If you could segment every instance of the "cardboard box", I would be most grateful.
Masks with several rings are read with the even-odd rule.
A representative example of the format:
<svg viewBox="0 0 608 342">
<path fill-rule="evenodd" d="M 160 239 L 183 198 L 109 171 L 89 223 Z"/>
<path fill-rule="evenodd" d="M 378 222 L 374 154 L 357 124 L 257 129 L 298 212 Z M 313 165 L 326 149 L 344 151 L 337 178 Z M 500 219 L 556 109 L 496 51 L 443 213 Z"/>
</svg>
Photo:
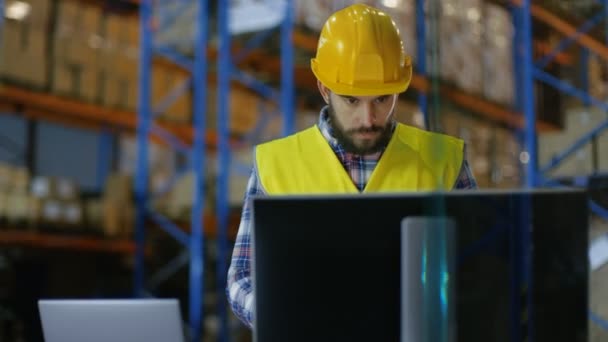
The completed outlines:
<svg viewBox="0 0 608 342">
<path fill-rule="evenodd" d="M 137 96 L 136 82 L 124 77 L 118 77 L 115 75 L 110 75 L 107 84 L 109 86 L 108 91 L 108 99 L 116 108 L 132 110 L 134 111 L 138 108 L 136 102 Z"/>
<path fill-rule="evenodd" d="M 48 71 L 46 53 L 47 36 L 45 31 L 28 26 L 26 23 L 13 20 L 6 20 L 3 25 L 2 36 L 0 51 L 0 76 L 5 79 L 30 87 L 41 89 L 47 86 L 48 77 L 47 72 Z"/>
<path fill-rule="evenodd" d="M 62 178 L 57 178 L 56 185 L 56 190 L 57 198 L 66 201 L 77 201 L 80 197 L 80 193 L 78 184 L 74 181 L 70 179 Z"/>
<path fill-rule="evenodd" d="M 37 198 L 43 199 L 48 198 L 53 198 L 57 196 L 57 184 L 56 179 L 52 177 L 37 176 L 33 178 L 31 183 L 30 190 L 32 197 Z"/>
<path fill-rule="evenodd" d="M 0 163 L 0 192 L 7 192 L 12 189 L 13 167 L 7 164 Z"/>
<path fill-rule="evenodd" d="M 511 14 L 504 7 L 494 4 L 488 3 L 484 3 L 483 7 L 484 13 L 482 17 L 483 27 L 483 95 L 493 101 L 507 105 L 512 105 L 514 102 L 514 92 L 515 86 L 514 81 L 513 46 L 512 44 L 514 31 Z"/>
<path fill-rule="evenodd" d="M 20 2 L 24 2 L 28 3 L 31 7 L 31 11 L 28 16 L 27 21 L 33 28 L 38 29 L 47 30 L 51 17 L 50 19 L 51 0 L 19 0 Z M 17 2 L 8 0 L 6 3 L 7 10 L 11 4 Z"/>
<path fill-rule="evenodd" d="M 565 126 L 563 131 L 540 134 L 538 139 L 539 159 L 539 164 L 544 165 L 547 163 L 556 155 L 562 152 L 573 143 L 603 122 L 606 118 L 606 114 L 598 109 L 597 108 L 573 108 L 567 112 Z M 593 153 L 591 143 L 589 142 L 561 163 L 548 174 L 552 176 L 578 176 L 589 175 L 594 172 L 593 165 Z M 598 140 L 598 156 L 599 171 L 608 170 L 606 163 L 606 159 L 605 154 L 608 149 L 605 144 L 608 133 L 605 132 Z"/>
<path fill-rule="evenodd" d="M 103 232 L 105 236 L 115 238 L 126 237 L 130 237 L 134 231 L 135 217 L 135 211 L 134 206 L 130 203 L 123 203 L 114 201 L 110 199 L 104 199 L 102 204 L 103 208 Z"/>
<path fill-rule="evenodd" d="M 103 203 L 102 199 L 95 198 L 91 198 L 84 201 L 84 223 L 87 228 L 92 231 L 102 232 L 103 212 Z"/>
<path fill-rule="evenodd" d="M 12 191 L 8 193 L 9 202 L 6 211 L 6 216 L 7 222 L 10 227 L 24 227 L 27 223 L 29 211 L 29 196 L 27 192 L 22 192 Z"/>
<path fill-rule="evenodd" d="M 75 200 L 66 200 L 62 201 L 62 214 L 61 221 L 62 225 L 69 227 L 83 227 L 84 221 L 84 209 L 82 204 L 79 200 L 73 199 Z"/>
<path fill-rule="evenodd" d="M 0 190 L 0 224 L 4 224 L 7 218 L 10 199 L 8 194 L 9 193 L 2 190 Z"/>
<path fill-rule="evenodd" d="M 58 23 L 54 38 L 54 57 L 52 90 L 57 94 L 71 96 L 89 102 L 101 102 L 100 90 L 102 85 L 100 66 L 102 53 L 104 45 L 104 39 L 102 33 L 102 18 L 100 6 L 85 5 L 81 2 L 64 0 L 59 3 L 58 12 Z"/>
<path fill-rule="evenodd" d="M 53 198 L 49 198 L 44 200 L 43 199 L 42 214 L 42 221 L 44 224 L 51 225 L 55 228 L 59 228 L 60 226 L 63 214 L 63 205 L 61 201 Z"/>
<path fill-rule="evenodd" d="M 112 201 L 122 203 L 132 202 L 133 179 L 131 175 L 119 173 L 115 173 L 108 176 L 104 189 L 103 193 L 103 197 Z"/>
<path fill-rule="evenodd" d="M 70 96 L 77 94 L 78 90 L 76 86 L 78 83 L 78 77 L 80 68 L 76 65 L 70 64 L 64 61 L 56 61 L 53 66 L 53 76 L 51 88 L 54 93 L 59 95 Z"/>
<path fill-rule="evenodd" d="M 58 2 L 56 28 L 54 35 L 54 57 L 56 61 L 64 63 L 74 62 L 78 64 L 82 61 L 82 57 L 78 56 L 73 49 L 83 45 L 83 42 L 87 40 L 86 36 L 86 32 L 83 32 L 80 24 L 81 20 L 81 13 L 82 3 L 74 0 L 63 0 Z"/>
<path fill-rule="evenodd" d="M 30 185 L 31 176 L 29 170 L 24 167 L 14 167 L 12 173 L 12 190 L 14 191 L 27 193 Z"/>
</svg>

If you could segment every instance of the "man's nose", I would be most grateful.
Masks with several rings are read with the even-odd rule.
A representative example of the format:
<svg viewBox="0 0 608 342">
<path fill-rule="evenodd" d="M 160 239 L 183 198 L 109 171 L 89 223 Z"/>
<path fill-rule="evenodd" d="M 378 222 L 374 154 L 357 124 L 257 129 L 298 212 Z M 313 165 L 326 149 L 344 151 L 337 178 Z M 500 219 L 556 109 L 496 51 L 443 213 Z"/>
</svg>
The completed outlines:
<svg viewBox="0 0 608 342">
<path fill-rule="evenodd" d="M 374 125 L 375 119 L 375 112 L 374 110 L 373 103 L 369 102 L 371 103 L 364 103 L 363 106 L 361 116 L 362 114 L 362 119 L 361 123 L 366 127 L 370 127 Z"/>
</svg>

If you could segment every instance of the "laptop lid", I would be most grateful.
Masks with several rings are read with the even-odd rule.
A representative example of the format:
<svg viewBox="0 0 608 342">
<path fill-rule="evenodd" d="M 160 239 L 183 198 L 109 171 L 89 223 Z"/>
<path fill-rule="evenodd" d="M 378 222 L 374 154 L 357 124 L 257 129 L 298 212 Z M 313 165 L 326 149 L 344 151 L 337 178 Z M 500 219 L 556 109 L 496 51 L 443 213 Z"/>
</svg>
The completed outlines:
<svg viewBox="0 0 608 342">
<path fill-rule="evenodd" d="M 95 342 L 104 342 L 108 341 L 119 342 L 165 342 L 169 341 L 184 342 L 184 335 L 181 314 L 179 310 L 179 302 L 175 299 L 89 299 L 69 300 L 50 299 L 46 300 L 39 300 L 38 304 L 45 342 L 78 342 L 82 341 Z"/>
</svg>

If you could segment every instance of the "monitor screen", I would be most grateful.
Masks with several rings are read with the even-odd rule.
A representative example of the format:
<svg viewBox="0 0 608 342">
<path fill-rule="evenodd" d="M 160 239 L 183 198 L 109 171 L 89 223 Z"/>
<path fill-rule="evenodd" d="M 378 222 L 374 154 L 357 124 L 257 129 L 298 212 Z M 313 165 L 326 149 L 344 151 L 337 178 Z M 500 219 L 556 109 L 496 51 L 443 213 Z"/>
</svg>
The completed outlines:
<svg viewBox="0 0 608 342">
<path fill-rule="evenodd" d="M 588 274 L 587 251 L 588 210 L 586 192 L 571 190 L 516 191 L 464 191 L 444 193 L 374 194 L 323 196 L 280 196 L 260 197 L 253 199 L 253 282 L 256 303 L 254 337 L 255 341 L 400 341 L 401 267 L 401 226 L 404 219 L 411 216 L 448 217 L 455 224 L 455 288 L 454 309 L 457 341 L 509 341 L 526 338 L 517 334 L 532 334 L 532 341 L 587 341 L 587 292 Z M 531 227 L 531 290 L 524 288 L 518 268 L 519 227 Z"/>
</svg>

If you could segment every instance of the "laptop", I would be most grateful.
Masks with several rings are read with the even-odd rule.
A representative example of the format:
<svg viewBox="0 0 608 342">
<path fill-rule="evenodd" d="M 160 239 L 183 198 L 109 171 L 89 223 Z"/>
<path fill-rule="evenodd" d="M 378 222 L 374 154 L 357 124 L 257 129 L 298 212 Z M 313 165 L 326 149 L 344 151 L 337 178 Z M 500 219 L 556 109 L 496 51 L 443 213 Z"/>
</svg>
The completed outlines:
<svg viewBox="0 0 608 342">
<path fill-rule="evenodd" d="M 43 333 L 45 342 L 105 342 L 109 341 L 118 342 L 184 342 L 184 333 L 178 299 L 46 299 L 38 301 Z"/>
</svg>

